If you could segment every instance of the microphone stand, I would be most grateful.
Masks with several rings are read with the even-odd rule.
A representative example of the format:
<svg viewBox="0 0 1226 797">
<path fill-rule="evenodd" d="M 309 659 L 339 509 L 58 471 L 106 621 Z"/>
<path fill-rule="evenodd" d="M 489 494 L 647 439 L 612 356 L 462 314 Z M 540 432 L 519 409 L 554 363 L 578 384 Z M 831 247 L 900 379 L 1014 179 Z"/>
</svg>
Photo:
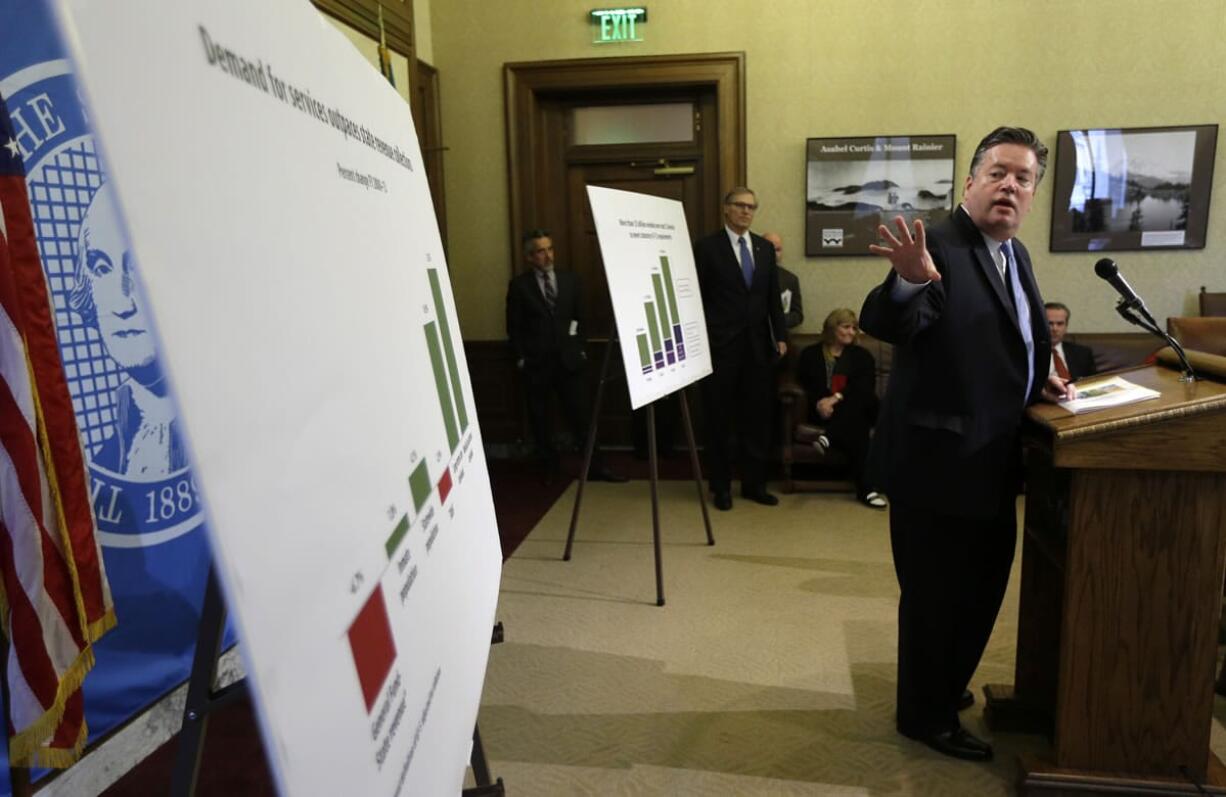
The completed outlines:
<svg viewBox="0 0 1226 797">
<path fill-rule="evenodd" d="M 1196 381 L 1194 370 L 1190 364 L 1182 347 L 1177 340 L 1160 328 L 1142 303 L 1121 299 L 1116 306 L 1117 313 L 1127 321 L 1159 337 L 1176 352 L 1183 366 L 1183 372 L 1180 377 L 1180 381 L 1187 383 Z M 1136 316 L 1134 310 L 1140 313 L 1143 318 Z"/>
</svg>

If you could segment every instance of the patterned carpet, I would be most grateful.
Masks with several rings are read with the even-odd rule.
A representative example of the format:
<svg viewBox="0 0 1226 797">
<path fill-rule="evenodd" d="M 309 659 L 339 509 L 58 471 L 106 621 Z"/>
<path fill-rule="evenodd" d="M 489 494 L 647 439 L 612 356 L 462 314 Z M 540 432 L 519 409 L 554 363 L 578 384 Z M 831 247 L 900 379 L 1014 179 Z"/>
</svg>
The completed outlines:
<svg viewBox="0 0 1226 797">
<path fill-rule="evenodd" d="M 982 721 L 982 684 L 1012 682 L 1020 555 L 996 632 L 972 684 L 978 703 L 962 715 L 967 728 L 996 742 L 996 761 L 989 765 L 953 761 L 896 734 L 893 728 L 897 588 L 890 559 L 886 514 L 864 509 L 847 494 L 784 495 L 781 507 L 766 508 L 738 500 L 732 513 L 712 513 L 717 546 L 706 547 L 692 482 L 665 482 L 661 500 L 666 607 L 655 607 L 648 484 L 636 481 L 626 485 L 590 484 L 572 562 L 560 561 L 574 493 L 573 484 L 504 566 L 499 615 L 506 628 L 506 642 L 493 648 L 479 722 L 494 775 L 504 778 L 510 795 L 998 795 L 1015 793 L 1018 753 L 1049 749 L 1043 737 L 989 733 Z M 1220 698 L 1214 724 L 1214 751 L 1226 754 Z"/>
</svg>

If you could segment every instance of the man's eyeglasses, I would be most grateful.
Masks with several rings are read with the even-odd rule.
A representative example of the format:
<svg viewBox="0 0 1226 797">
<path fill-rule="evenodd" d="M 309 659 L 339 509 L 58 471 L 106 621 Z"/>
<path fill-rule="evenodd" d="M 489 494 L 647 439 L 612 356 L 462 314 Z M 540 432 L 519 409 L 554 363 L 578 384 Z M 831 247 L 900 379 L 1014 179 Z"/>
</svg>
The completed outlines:
<svg viewBox="0 0 1226 797">
<path fill-rule="evenodd" d="M 743 211 L 756 211 L 758 206 L 754 204 L 742 202 L 730 202 L 729 205 Z"/>
</svg>

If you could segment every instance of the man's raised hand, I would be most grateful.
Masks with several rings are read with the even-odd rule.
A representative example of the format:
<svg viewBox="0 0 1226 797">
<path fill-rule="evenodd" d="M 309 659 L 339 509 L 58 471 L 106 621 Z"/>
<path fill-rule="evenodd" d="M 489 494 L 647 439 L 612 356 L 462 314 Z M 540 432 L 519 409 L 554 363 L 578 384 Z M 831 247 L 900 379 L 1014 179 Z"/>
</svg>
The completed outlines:
<svg viewBox="0 0 1226 797">
<path fill-rule="evenodd" d="M 925 228 L 921 219 L 916 219 L 914 223 L 914 237 L 902 216 L 896 216 L 894 222 L 898 232 L 898 238 L 883 224 L 879 225 L 878 232 L 887 245 L 872 244 L 868 247 L 871 253 L 888 258 L 893 268 L 903 280 L 915 284 L 922 284 L 929 281 L 938 281 L 942 278 L 926 248 Z"/>
</svg>

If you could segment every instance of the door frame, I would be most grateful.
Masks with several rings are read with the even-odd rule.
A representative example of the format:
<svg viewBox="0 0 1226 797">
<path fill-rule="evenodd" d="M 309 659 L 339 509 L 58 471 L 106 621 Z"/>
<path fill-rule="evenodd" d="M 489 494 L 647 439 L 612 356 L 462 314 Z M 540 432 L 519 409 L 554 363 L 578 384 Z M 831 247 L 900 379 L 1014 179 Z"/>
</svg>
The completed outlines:
<svg viewBox="0 0 1226 797">
<path fill-rule="evenodd" d="M 554 93 L 571 93 L 589 90 L 619 90 L 715 87 L 718 134 L 718 184 L 727 188 L 746 182 L 745 52 L 721 53 L 581 59 L 510 63 L 504 64 L 504 93 L 506 116 L 510 224 L 509 259 L 512 275 L 522 259 L 519 238 L 539 204 L 537 175 L 547 173 L 541 127 L 537 123 L 540 99 Z M 711 209 L 717 218 L 717 207 Z"/>
</svg>

